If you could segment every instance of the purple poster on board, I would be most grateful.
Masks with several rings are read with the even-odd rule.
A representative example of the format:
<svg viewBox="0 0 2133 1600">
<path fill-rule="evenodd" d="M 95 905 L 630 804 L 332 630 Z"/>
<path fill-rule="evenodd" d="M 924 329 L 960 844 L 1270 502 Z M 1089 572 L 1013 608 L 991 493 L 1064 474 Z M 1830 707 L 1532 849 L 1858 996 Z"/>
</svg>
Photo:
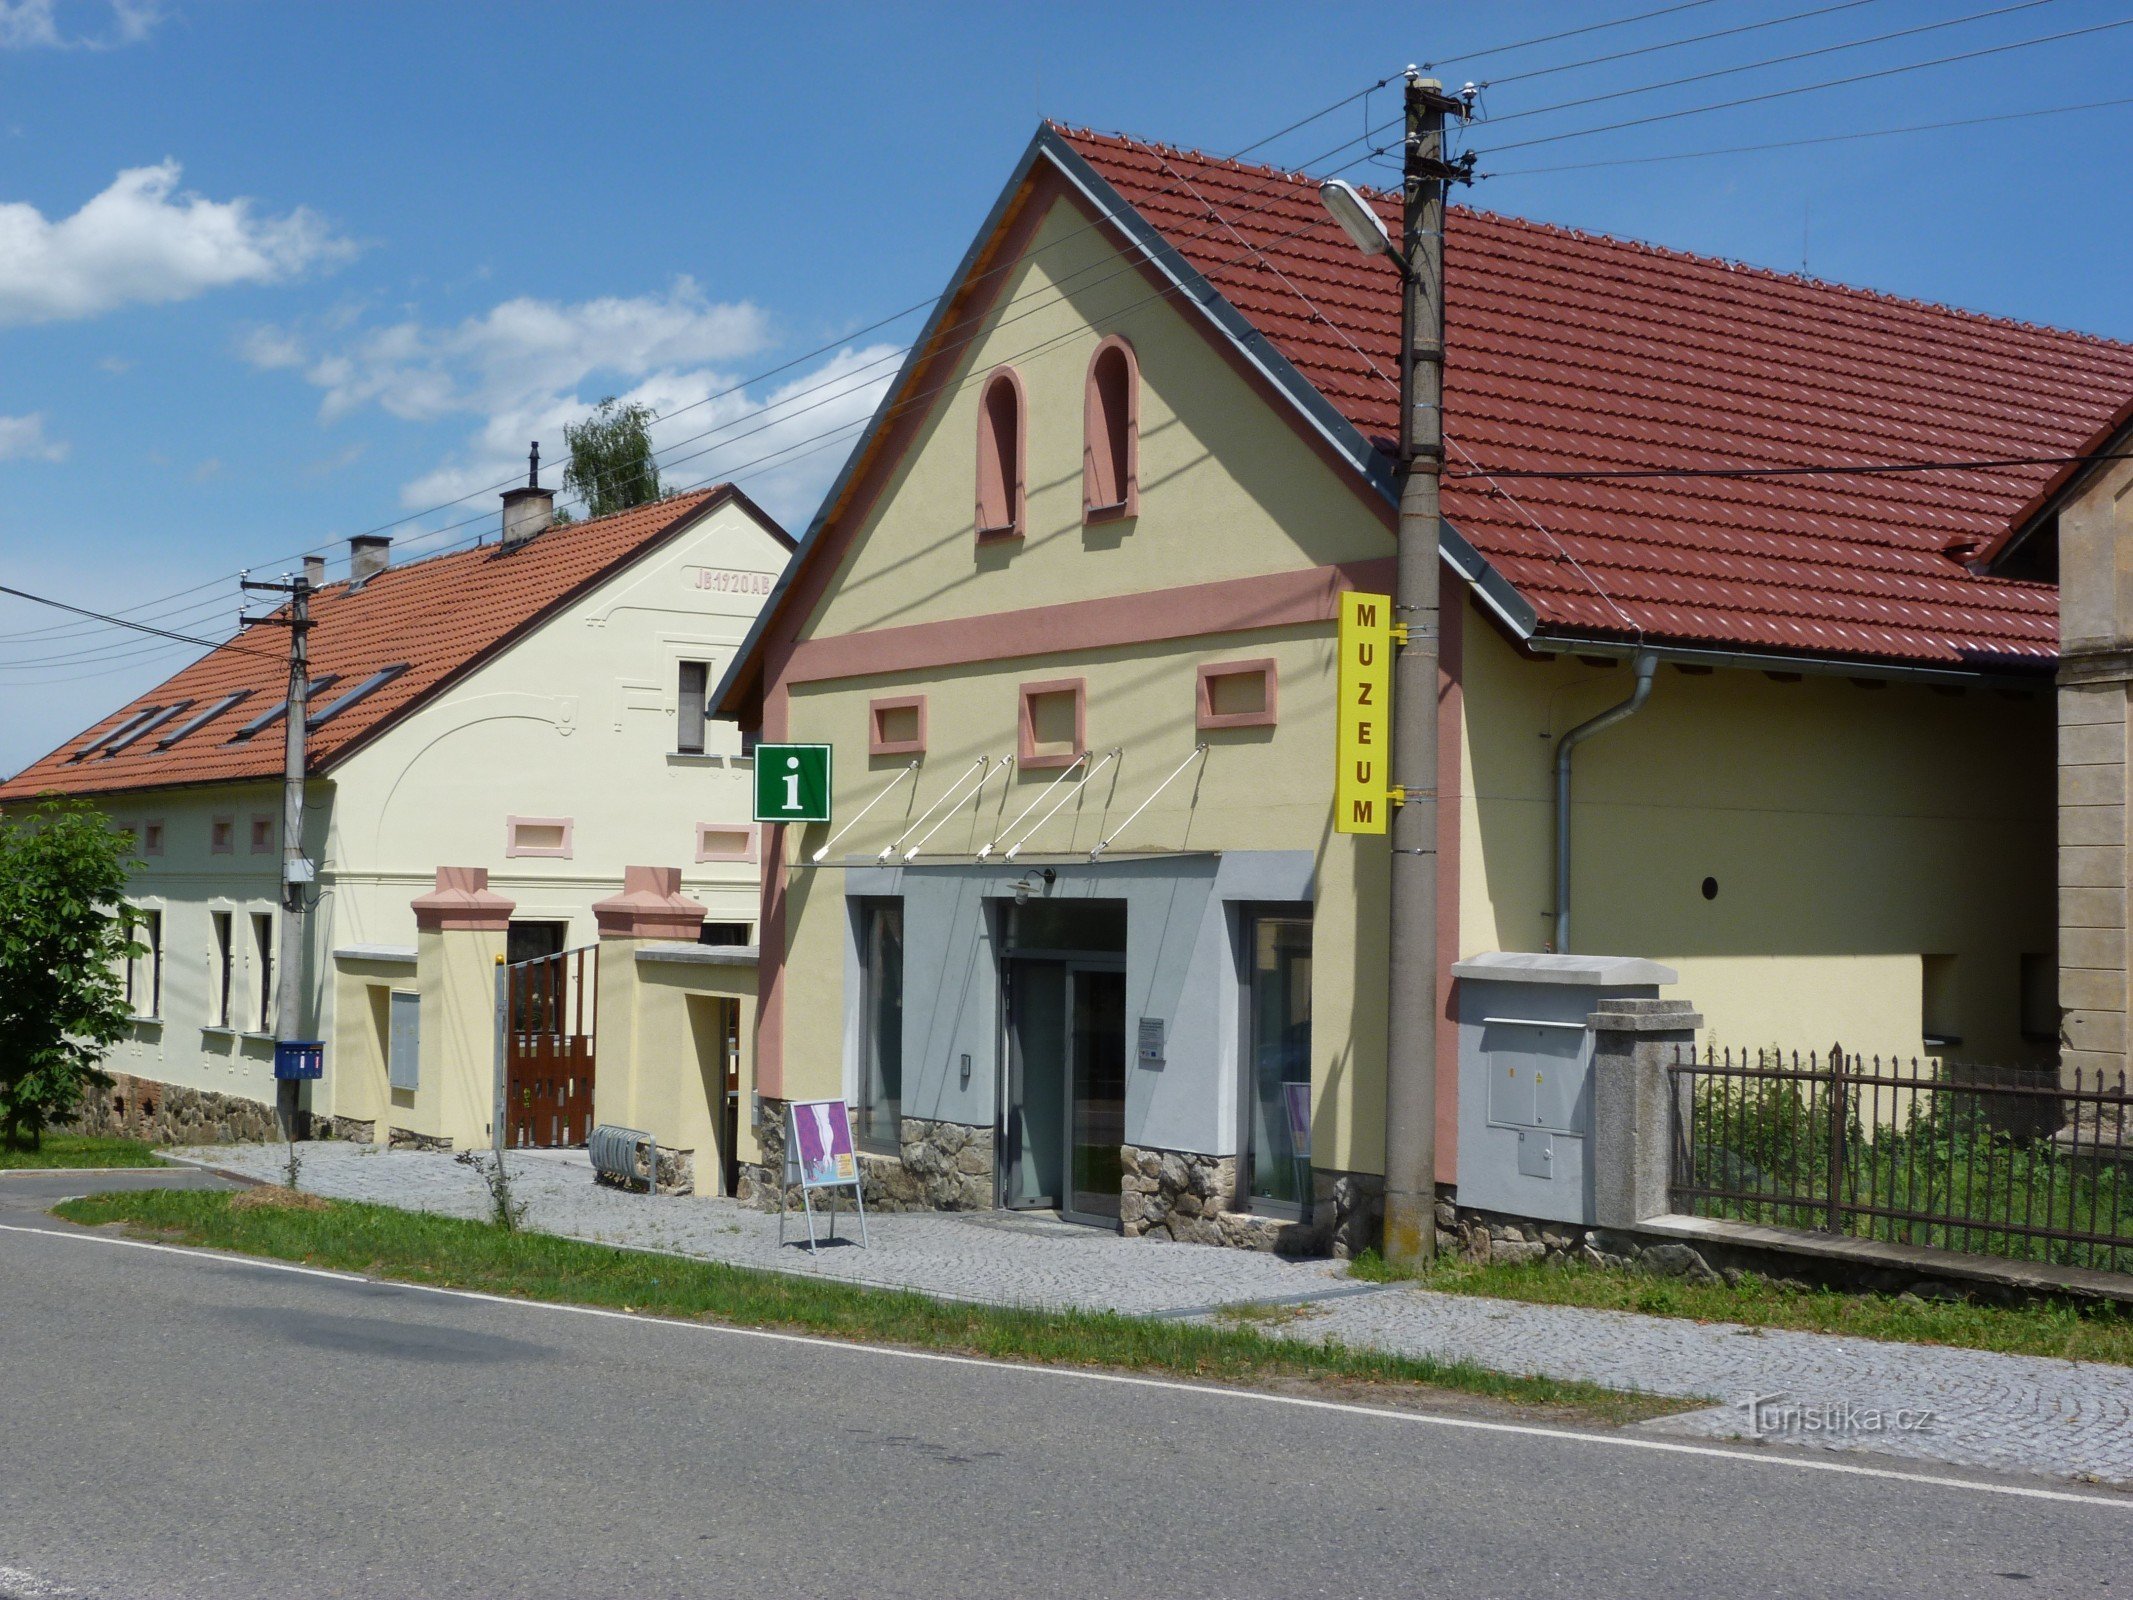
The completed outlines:
<svg viewBox="0 0 2133 1600">
<path fill-rule="evenodd" d="M 789 1107 L 791 1161 L 797 1166 L 798 1180 L 804 1188 L 855 1183 L 858 1175 L 848 1108 L 840 1099 L 792 1103 Z"/>
<path fill-rule="evenodd" d="M 1309 1157 L 1311 1153 L 1311 1085 L 1307 1082 L 1287 1082 L 1282 1085 L 1292 1152 L 1295 1157 Z"/>
</svg>

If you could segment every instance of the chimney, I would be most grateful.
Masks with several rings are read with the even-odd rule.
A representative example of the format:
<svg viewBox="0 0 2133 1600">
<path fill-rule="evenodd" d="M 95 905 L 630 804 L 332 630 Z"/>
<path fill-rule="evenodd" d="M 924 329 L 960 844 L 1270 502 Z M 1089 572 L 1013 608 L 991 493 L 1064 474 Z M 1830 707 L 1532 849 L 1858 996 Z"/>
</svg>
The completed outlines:
<svg viewBox="0 0 2133 1600">
<path fill-rule="evenodd" d="M 538 486 L 539 457 L 537 440 L 529 450 L 529 476 L 527 485 L 505 491 L 502 496 L 502 546 L 506 551 L 523 545 L 547 529 L 553 520 L 554 492 Z"/>
<path fill-rule="evenodd" d="M 313 589 L 321 588 L 325 581 L 325 559 L 323 555 L 308 554 L 304 558 L 303 570 L 305 583 Z"/>
<path fill-rule="evenodd" d="M 349 541 L 351 581 L 360 582 L 373 577 L 385 570 L 389 564 L 391 540 L 389 536 L 369 534 L 352 537 Z"/>
</svg>

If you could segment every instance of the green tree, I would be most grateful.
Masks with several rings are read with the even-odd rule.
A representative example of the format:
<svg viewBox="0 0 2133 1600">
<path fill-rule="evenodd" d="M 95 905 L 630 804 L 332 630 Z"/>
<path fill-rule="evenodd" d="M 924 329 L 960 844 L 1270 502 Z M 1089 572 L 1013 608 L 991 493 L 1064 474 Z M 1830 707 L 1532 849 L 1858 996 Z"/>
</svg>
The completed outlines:
<svg viewBox="0 0 2133 1600">
<path fill-rule="evenodd" d="M 143 951 L 134 941 L 125 899 L 131 840 L 113 829 L 103 815 L 87 803 L 49 798 L 21 816 L 0 818 L 0 1145 L 38 1144 L 43 1128 L 72 1117 L 88 1089 L 108 1082 L 96 1063 L 129 1029 L 120 966 Z"/>
<path fill-rule="evenodd" d="M 623 404 L 610 395 L 582 422 L 565 425 L 565 437 L 570 459 L 564 475 L 564 489 L 583 498 L 589 518 L 609 515 L 659 498 L 662 490 L 648 429 L 654 413 L 639 403 Z"/>
</svg>

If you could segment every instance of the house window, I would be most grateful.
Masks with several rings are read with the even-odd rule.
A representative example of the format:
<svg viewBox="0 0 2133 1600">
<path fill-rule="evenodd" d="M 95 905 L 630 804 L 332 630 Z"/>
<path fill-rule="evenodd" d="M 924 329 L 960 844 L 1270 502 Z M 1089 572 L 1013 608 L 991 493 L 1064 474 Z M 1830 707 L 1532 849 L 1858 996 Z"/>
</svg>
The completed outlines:
<svg viewBox="0 0 2133 1600">
<path fill-rule="evenodd" d="M 979 411 L 976 511 L 976 529 L 980 540 L 1018 538 L 1025 532 L 1024 436 L 1026 409 L 1021 381 L 1012 368 L 1001 367 L 984 384 Z"/>
<path fill-rule="evenodd" d="M 871 700 L 869 711 L 869 756 L 915 755 L 924 753 L 926 741 L 926 696 L 918 695 Z"/>
<path fill-rule="evenodd" d="M 511 817 L 507 819 L 507 841 L 505 853 L 507 858 L 536 857 L 571 859 L 573 846 L 573 820 L 568 818 Z"/>
<path fill-rule="evenodd" d="M 250 819 L 250 852 L 255 855 L 272 853 L 275 847 L 276 822 L 273 814 L 253 813 Z"/>
<path fill-rule="evenodd" d="M 234 969 L 233 916 L 231 912 L 212 912 L 213 952 L 215 981 L 210 1025 L 217 1028 L 232 1027 L 231 1007 Z"/>
<path fill-rule="evenodd" d="M 143 822 L 141 829 L 141 852 L 145 857 L 161 857 L 164 852 L 164 824 L 161 820 Z"/>
<path fill-rule="evenodd" d="M 128 962 L 127 1001 L 132 1015 L 149 1018 L 159 1018 L 162 969 L 162 937 L 163 913 L 156 909 L 145 909 L 135 913 L 132 939 L 142 947 L 142 953 Z"/>
<path fill-rule="evenodd" d="M 1307 907 L 1246 911 L 1242 927 L 1247 962 L 1244 1090 L 1246 1171 L 1239 1176 L 1245 1204 L 1251 1209 L 1278 1215 L 1302 1216 L 1311 1199 L 1311 1026 L 1312 924 Z"/>
<path fill-rule="evenodd" d="M 1115 335 L 1099 343 L 1088 372 L 1085 403 L 1084 514 L 1088 522 L 1137 516 L 1138 432 L 1138 372 L 1132 348 Z"/>
<path fill-rule="evenodd" d="M 1270 726 L 1275 722 L 1276 664 L 1271 657 L 1257 660 L 1203 664 L 1198 670 L 1196 722 L 1201 730 L 1229 728 Z"/>
<path fill-rule="evenodd" d="M 210 847 L 212 854 L 232 854 L 234 850 L 234 817 L 216 817 L 211 820 Z"/>
<path fill-rule="evenodd" d="M 1068 767 L 1086 748 L 1086 692 L 1084 679 L 1068 679 L 1023 684 L 1020 693 L 1018 765 L 1024 770 Z"/>
<path fill-rule="evenodd" d="M 751 825 L 723 825 L 699 823 L 696 829 L 696 862 L 725 861 L 747 862 L 756 859 L 756 829 Z"/>
<path fill-rule="evenodd" d="M 679 664 L 679 675 L 676 750 L 682 754 L 704 754 L 706 750 L 706 729 L 709 668 L 706 662 L 684 661 Z"/>
<path fill-rule="evenodd" d="M 263 1034 L 273 1031 L 274 993 L 274 916 L 270 913 L 255 913 L 250 917 L 256 980 L 254 1018 L 255 1031 Z"/>
<path fill-rule="evenodd" d="M 720 947 L 746 947 L 751 941 L 751 925 L 746 922 L 707 921 L 700 925 L 697 942 L 701 945 Z"/>
<path fill-rule="evenodd" d="M 1963 1043 L 1957 1023 L 1956 956 L 1948 954 L 1930 954 L 1922 957 L 1922 1034 L 1925 1047 L 1930 1050 L 1953 1048 Z"/>
<path fill-rule="evenodd" d="M 902 1062 L 904 907 L 899 898 L 869 897 L 857 901 L 861 999 L 859 1057 L 858 1137 L 863 1147 L 893 1153 L 900 1149 Z"/>
<path fill-rule="evenodd" d="M 2021 1037 L 2026 1043 L 2055 1044 L 2059 1043 L 2060 1021 L 2057 991 L 2057 970 L 2053 955 L 2042 953 L 2025 953 L 2019 957 L 2019 1021 Z"/>
</svg>

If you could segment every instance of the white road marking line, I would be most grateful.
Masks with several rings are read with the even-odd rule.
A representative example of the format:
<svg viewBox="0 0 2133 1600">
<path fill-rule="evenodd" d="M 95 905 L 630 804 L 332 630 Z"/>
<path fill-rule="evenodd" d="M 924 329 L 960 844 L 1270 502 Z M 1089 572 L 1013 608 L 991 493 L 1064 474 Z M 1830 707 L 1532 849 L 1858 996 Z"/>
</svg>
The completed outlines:
<svg viewBox="0 0 2133 1600">
<path fill-rule="evenodd" d="M 345 1283 L 365 1284 L 496 1305 L 629 1322 L 714 1336 L 734 1336 L 843 1352 L 988 1369 L 1069 1380 L 1089 1381 L 1300 1408 L 1447 1429 L 1556 1440 L 1608 1447 L 1953 1489 L 1976 1493 L 2133 1512 L 2133 1498 L 1981 1481 L 1881 1467 L 1752 1452 L 1534 1424 L 1509 1423 L 1400 1410 L 1165 1379 L 914 1350 L 876 1344 L 529 1299 L 315 1268 L 250 1255 L 120 1238 L 116 1236 L 0 1223 L 0 1231 L 70 1242 L 90 1242 L 234 1264 Z"/>
</svg>

